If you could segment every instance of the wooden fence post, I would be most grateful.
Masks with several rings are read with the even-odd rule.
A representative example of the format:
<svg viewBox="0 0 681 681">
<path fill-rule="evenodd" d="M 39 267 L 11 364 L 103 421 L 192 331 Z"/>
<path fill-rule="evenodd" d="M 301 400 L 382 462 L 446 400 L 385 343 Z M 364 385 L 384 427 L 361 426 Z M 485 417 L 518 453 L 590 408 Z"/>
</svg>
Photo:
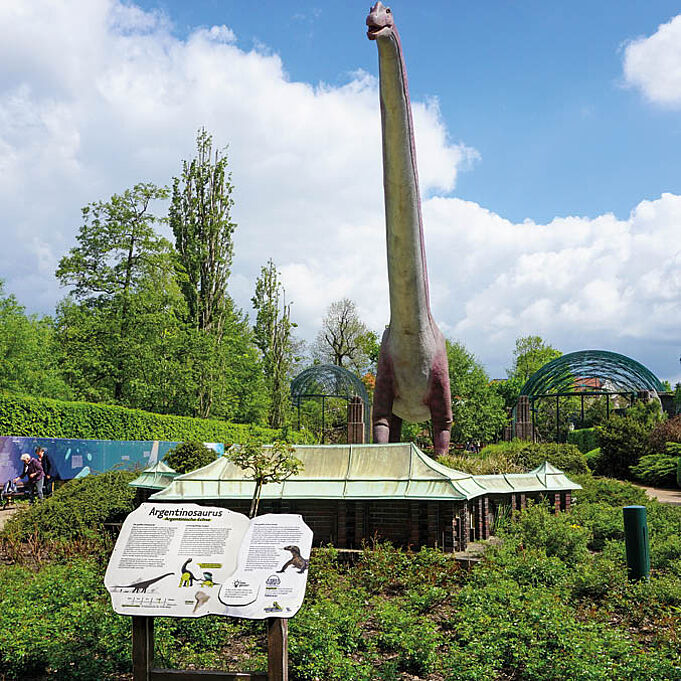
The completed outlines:
<svg viewBox="0 0 681 681">
<path fill-rule="evenodd" d="M 267 623 L 268 647 L 268 681 L 288 681 L 289 677 L 288 672 L 288 620 L 279 618 L 268 618 Z"/>
<path fill-rule="evenodd" d="M 133 681 L 149 681 L 150 677 L 150 672 L 153 665 L 154 651 L 154 642 L 153 617 L 143 616 L 132 616 L 132 643 Z"/>
</svg>

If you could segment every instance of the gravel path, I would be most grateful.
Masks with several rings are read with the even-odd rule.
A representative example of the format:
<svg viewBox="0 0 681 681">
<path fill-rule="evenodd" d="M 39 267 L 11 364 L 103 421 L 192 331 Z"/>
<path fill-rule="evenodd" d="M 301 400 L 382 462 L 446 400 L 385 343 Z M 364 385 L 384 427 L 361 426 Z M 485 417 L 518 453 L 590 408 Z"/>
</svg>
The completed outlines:
<svg viewBox="0 0 681 681">
<path fill-rule="evenodd" d="M 681 505 L 681 489 L 666 489 L 650 487 L 639 485 L 641 488 L 646 490 L 648 496 L 654 498 L 663 503 L 674 505 Z"/>
<path fill-rule="evenodd" d="M 15 506 L 10 508 L 0 510 L 0 530 L 2 530 L 4 526 L 6 521 L 18 510 Z"/>
</svg>

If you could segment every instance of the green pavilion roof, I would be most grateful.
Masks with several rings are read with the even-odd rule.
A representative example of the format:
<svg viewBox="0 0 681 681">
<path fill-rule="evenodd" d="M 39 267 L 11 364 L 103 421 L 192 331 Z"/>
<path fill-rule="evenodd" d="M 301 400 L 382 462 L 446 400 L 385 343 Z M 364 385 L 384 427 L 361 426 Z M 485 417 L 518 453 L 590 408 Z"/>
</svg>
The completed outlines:
<svg viewBox="0 0 681 681">
<path fill-rule="evenodd" d="M 282 483 L 270 483 L 263 487 L 261 499 L 313 499 L 346 500 L 381 499 L 385 500 L 404 499 L 443 501 L 467 500 L 489 493 L 559 491 L 579 489 L 579 485 L 571 481 L 560 471 L 547 462 L 530 473 L 475 476 L 449 468 L 433 460 L 411 443 L 376 445 L 296 445 L 296 455 L 303 463 L 303 470 Z M 164 489 L 149 497 L 158 501 L 172 501 L 252 499 L 255 483 L 226 457 L 220 457 L 209 465 L 177 477 Z"/>
<path fill-rule="evenodd" d="M 144 470 L 139 477 L 129 483 L 132 487 L 151 489 L 164 489 L 180 474 L 161 461 L 158 461 L 155 465 Z"/>
</svg>

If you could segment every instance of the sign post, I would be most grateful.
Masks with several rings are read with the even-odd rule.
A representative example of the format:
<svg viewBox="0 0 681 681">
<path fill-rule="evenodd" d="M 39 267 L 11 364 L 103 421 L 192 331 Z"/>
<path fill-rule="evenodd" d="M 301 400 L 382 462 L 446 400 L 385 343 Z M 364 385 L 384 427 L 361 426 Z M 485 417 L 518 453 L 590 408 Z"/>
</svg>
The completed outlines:
<svg viewBox="0 0 681 681">
<path fill-rule="evenodd" d="M 298 611 L 304 598 L 313 533 L 298 514 L 268 514 L 251 519 L 223 508 L 200 506 L 193 504 L 145 503 L 131 513 L 123 525 L 105 575 L 105 584 L 111 596 L 114 610 L 118 613 L 132 616 L 134 681 L 228 681 L 234 679 L 258 681 L 288 681 L 288 619 Z M 209 614 L 267 620 L 268 673 L 248 672 L 187 671 L 155 668 L 154 663 L 154 616 L 199 617 Z"/>
</svg>

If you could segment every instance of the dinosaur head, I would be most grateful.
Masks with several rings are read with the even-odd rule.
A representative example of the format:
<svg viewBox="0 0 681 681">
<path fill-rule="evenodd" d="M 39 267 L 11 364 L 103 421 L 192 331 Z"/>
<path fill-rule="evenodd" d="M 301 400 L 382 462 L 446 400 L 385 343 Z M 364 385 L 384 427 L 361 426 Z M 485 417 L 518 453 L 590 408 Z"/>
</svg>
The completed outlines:
<svg viewBox="0 0 681 681">
<path fill-rule="evenodd" d="M 393 34 L 394 24 L 393 16 L 390 8 L 385 6 L 379 1 L 371 8 L 366 20 L 366 24 L 368 28 L 367 33 L 367 37 L 371 40 L 388 37 Z"/>
</svg>

